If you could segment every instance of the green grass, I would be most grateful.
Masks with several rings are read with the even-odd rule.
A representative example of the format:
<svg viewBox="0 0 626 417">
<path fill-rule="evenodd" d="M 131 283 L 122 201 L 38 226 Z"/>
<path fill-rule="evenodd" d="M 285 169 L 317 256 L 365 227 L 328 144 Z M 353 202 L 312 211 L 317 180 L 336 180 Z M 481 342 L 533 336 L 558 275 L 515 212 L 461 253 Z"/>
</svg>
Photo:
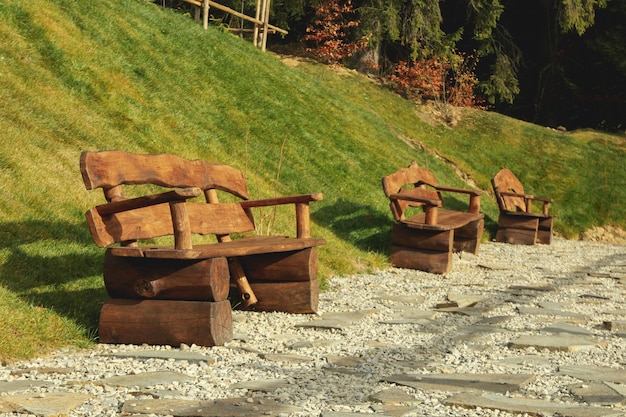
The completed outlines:
<svg viewBox="0 0 626 417">
<path fill-rule="evenodd" d="M 426 123 L 420 115 L 424 108 L 403 100 L 371 80 L 350 71 L 337 71 L 308 61 L 289 67 L 271 53 L 262 53 L 247 42 L 211 27 L 207 32 L 189 18 L 140 0 L 104 0 L 97 2 L 77 2 L 73 0 L 5 0 L 0 3 L 0 251 L 0 357 L 8 360 L 34 356 L 65 346 L 85 346 L 96 340 L 99 309 L 106 296 L 101 275 L 103 252 L 92 243 L 82 213 L 104 200 L 100 192 L 84 190 L 77 163 L 82 150 L 118 149 L 146 153 L 171 153 L 234 165 L 245 171 L 253 198 L 323 191 L 325 200 L 312 206 L 312 234 L 326 238 L 328 244 L 320 248 L 320 275 L 324 280 L 336 275 L 386 268 L 392 219 L 379 183 L 382 177 L 414 160 L 435 172 L 441 184 L 468 187 L 455 172 L 455 168 L 472 178 L 484 192 L 481 206 L 486 216 L 486 240 L 494 233 L 498 213 L 488 181 L 504 165 L 516 172 L 529 192 L 555 198 L 556 231 L 573 238 L 590 227 L 610 224 L 626 227 L 625 138 L 588 131 L 562 133 L 487 112 L 467 110 L 456 128 Z M 290 234 L 294 228 L 292 211 L 279 211 L 273 232 Z M 449 199 L 448 206 L 463 206 L 467 201 Z M 265 229 L 270 215 L 262 212 L 259 217 Z"/>
</svg>

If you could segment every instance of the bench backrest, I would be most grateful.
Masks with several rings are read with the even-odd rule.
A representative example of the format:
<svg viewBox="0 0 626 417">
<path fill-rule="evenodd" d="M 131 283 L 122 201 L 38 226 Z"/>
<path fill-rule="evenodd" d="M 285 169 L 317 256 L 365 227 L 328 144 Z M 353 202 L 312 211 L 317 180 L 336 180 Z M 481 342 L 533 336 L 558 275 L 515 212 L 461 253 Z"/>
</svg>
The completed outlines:
<svg viewBox="0 0 626 417">
<path fill-rule="evenodd" d="M 416 161 L 412 161 L 408 167 L 400 169 L 394 173 L 383 178 L 382 185 L 386 196 L 389 197 L 394 194 L 401 194 L 409 196 L 441 200 L 440 194 L 431 188 L 426 188 L 426 186 L 436 186 L 437 182 L 433 173 L 430 171 L 417 165 Z M 408 207 L 419 207 L 425 205 L 422 203 L 391 199 L 390 197 L 390 207 L 395 220 L 400 221 L 404 219 L 404 213 Z"/>
<path fill-rule="evenodd" d="M 526 204 L 523 197 L 507 196 L 503 196 L 501 192 L 508 192 L 520 194 L 525 194 L 523 186 L 517 177 L 508 169 L 504 168 L 497 173 L 492 180 L 492 184 L 498 205 L 501 211 L 520 212 L 526 212 Z"/>
<path fill-rule="evenodd" d="M 124 185 L 150 184 L 168 188 L 183 188 L 196 187 L 203 191 L 206 202 L 190 202 L 186 204 L 191 233 L 204 235 L 209 234 L 224 235 L 254 231 L 254 222 L 250 214 L 237 203 L 218 203 L 215 190 L 221 190 L 244 200 L 249 198 L 245 179 L 241 171 L 231 166 L 207 162 L 200 160 L 188 160 L 171 154 L 145 155 L 113 150 L 94 152 L 86 151 L 81 154 L 80 169 L 85 186 L 88 190 L 102 188 L 107 202 L 125 201 Z M 116 243 L 127 245 L 138 240 L 170 235 L 174 233 L 169 203 L 155 205 L 117 213 L 100 215 L 97 206 L 86 213 L 87 219 L 93 239 L 98 246 L 104 247 Z"/>
</svg>

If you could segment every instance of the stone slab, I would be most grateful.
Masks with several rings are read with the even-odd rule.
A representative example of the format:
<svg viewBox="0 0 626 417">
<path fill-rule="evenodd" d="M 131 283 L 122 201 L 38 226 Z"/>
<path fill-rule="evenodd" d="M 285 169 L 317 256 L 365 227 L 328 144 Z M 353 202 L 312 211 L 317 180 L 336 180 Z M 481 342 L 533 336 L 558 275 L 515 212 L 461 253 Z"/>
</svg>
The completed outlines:
<svg viewBox="0 0 626 417">
<path fill-rule="evenodd" d="M 148 372 L 130 375 L 124 375 L 101 379 L 98 383 L 104 385 L 135 387 L 149 387 L 157 385 L 168 385 L 174 382 L 191 382 L 195 379 L 181 373 L 169 371 L 157 371 L 155 372 Z"/>
<path fill-rule="evenodd" d="M 510 392 L 518 390 L 522 386 L 532 381 L 536 378 L 534 375 L 522 374 L 415 374 L 397 374 L 383 379 L 384 381 L 412 387 L 424 390 L 433 390 L 459 392 L 474 391 L 488 391 L 502 393 Z"/>
<path fill-rule="evenodd" d="M 443 307 L 436 310 L 438 312 L 443 312 L 457 314 L 474 317 L 479 317 L 492 309 L 485 307 Z"/>
<path fill-rule="evenodd" d="M 591 337 L 571 335 L 561 333 L 554 335 L 525 335 L 510 343 L 508 347 L 519 349 L 525 349 L 531 347 L 538 349 L 547 349 L 551 351 L 556 351 L 575 352 L 595 348 L 601 345 L 601 342 Z"/>
<path fill-rule="evenodd" d="M 425 298 L 424 296 L 410 295 L 402 295 L 383 294 L 374 298 L 377 300 L 384 301 L 388 301 L 407 304 L 422 304 Z"/>
<path fill-rule="evenodd" d="M 45 417 L 52 416 L 68 416 L 72 410 L 80 406 L 91 398 L 87 395 L 74 393 L 47 393 L 36 398 L 32 394 L 20 395 L 16 395 L 0 398 L 0 414 L 13 413 L 22 413 Z"/>
<path fill-rule="evenodd" d="M 614 409 L 588 406 L 575 406 L 565 403 L 556 403 L 543 400 L 521 398 L 515 397 L 516 398 L 490 393 L 483 393 L 479 395 L 471 393 L 460 393 L 448 398 L 444 402 L 445 405 L 461 407 L 474 409 L 479 408 L 504 411 L 516 414 L 521 414 L 525 413 L 530 415 L 547 416 L 557 415 L 563 417 L 623 417 L 623 411 L 619 411 Z"/>
<path fill-rule="evenodd" d="M 111 353 L 103 355 L 101 356 L 108 357 L 133 358 L 159 359 L 170 360 L 169 359 L 193 362 L 209 361 L 211 357 L 197 352 L 180 350 L 138 350 L 140 351 Z"/>
<path fill-rule="evenodd" d="M 289 386 L 289 381 L 282 379 L 261 379 L 263 380 L 244 381 L 236 383 L 230 386 L 231 389 L 246 389 L 252 391 L 266 392 L 270 392 L 280 388 L 283 388 Z"/>
<path fill-rule="evenodd" d="M 586 317 L 579 313 L 564 311 L 565 310 L 544 308 L 532 307 L 520 306 L 516 308 L 520 314 L 531 315 L 543 315 L 559 317 L 584 318 Z"/>
<path fill-rule="evenodd" d="M 288 354 L 262 354 L 258 356 L 272 362 L 281 362 L 298 363 L 302 363 L 309 362 L 313 360 L 313 358 L 306 356 L 302 355 Z"/>
<path fill-rule="evenodd" d="M 361 311 L 331 312 L 322 314 L 319 319 L 314 319 L 294 325 L 297 327 L 324 328 L 344 330 L 343 329 L 348 325 L 356 321 L 360 321 L 368 315 L 374 313 L 374 310 L 359 310 Z"/>
<path fill-rule="evenodd" d="M 371 401 L 376 403 L 392 405 L 407 404 L 419 404 L 421 401 L 397 387 L 393 387 L 388 389 L 380 391 L 370 395 L 368 398 Z"/>
<path fill-rule="evenodd" d="M 51 384 L 48 382 L 43 381 L 23 380 L 13 380 L 11 381 L 0 381 L 0 393 L 7 393 L 25 390 L 35 387 L 39 387 Z"/>
<path fill-rule="evenodd" d="M 580 365 L 564 365 L 559 367 L 557 374 L 571 376 L 586 381 L 599 381 L 616 383 L 621 384 L 626 384 L 626 370 L 607 367 Z"/>
<path fill-rule="evenodd" d="M 488 299 L 486 296 L 482 295 L 465 294 L 453 293 L 448 293 L 447 296 L 448 300 L 454 303 L 458 307 L 474 307 L 475 305 Z"/>
<path fill-rule="evenodd" d="M 570 391 L 579 401 L 590 404 L 609 406 L 622 406 L 626 400 L 624 396 L 605 383 L 597 382 L 589 382 L 591 383 L 575 384 L 569 386 Z"/>
<path fill-rule="evenodd" d="M 558 322 L 539 330 L 542 333 L 550 333 L 554 334 L 565 333 L 576 335 L 593 336 L 593 332 L 583 327 L 566 323 Z"/>
<path fill-rule="evenodd" d="M 264 415 L 276 415 L 301 412 L 303 410 L 298 407 L 286 405 L 270 400 L 257 400 L 240 398 L 238 399 L 229 399 L 213 401 L 189 400 L 166 400 L 162 399 L 150 400 L 134 400 L 126 401 L 122 408 L 122 415 L 142 414 L 155 415 L 172 415 L 182 417 L 258 417 Z"/>
</svg>

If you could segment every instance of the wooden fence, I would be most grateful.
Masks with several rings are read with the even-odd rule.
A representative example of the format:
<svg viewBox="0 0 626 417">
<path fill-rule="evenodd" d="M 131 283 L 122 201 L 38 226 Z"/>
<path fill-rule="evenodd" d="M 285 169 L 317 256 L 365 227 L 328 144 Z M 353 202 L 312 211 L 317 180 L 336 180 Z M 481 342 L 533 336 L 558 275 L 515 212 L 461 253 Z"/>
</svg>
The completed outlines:
<svg viewBox="0 0 626 417">
<path fill-rule="evenodd" d="M 267 38 L 267 34 L 279 32 L 287 35 L 287 31 L 273 25 L 269 24 L 270 0 L 257 0 L 256 15 L 254 18 L 246 15 L 228 7 L 222 5 L 211 0 L 183 0 L 196 6 L 197 19 L 201 10 L 203 26 L 206 30 L 208 27 L 208 20 L 210 7 L 226 12 L 242 19 L 253 23 L 254 27 L 252 30 L 240 28 L 231 28 L 230 31 L 241 32 L 253 32 L 253 41 L 255 45 L 264 51 L 266 50 Z"/>
</svg>

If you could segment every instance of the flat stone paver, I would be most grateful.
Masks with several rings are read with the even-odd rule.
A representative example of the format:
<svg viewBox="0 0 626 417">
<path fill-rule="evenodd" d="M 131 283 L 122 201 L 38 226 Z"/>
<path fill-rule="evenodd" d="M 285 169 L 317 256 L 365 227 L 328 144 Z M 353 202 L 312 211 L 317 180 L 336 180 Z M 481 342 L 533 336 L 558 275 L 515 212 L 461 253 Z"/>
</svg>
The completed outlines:
<svg viewBox="0 0 626 417">
<path fill-rule="evenodd" d="M 270 392 L 271 391 L 288 386 L 289 382 L 284 379 L 266 379 L 262 380 L 244 381 L 233 384 L 229 388 L 238 389 L 246 389 L 252 391 Z"/>
<path fill-rule="evenodd" d="M 626 400 L 626 397 L 605 383 L 597 382 L 589 382 L 591 383 L 579 384 L 574 384 L 569 387 L 570 391 L 579 401 L 591 404 L 605 406 L 622 406 Z"/>
<path fill-rule="evenodd" d="M 382 379 L 385 381 L 424 390 L 434 390 L 458 392 L 471 391 L 488 391 L 504 393 L 518 390 L 521 386 L 535 380 L 535 375 L 519 374 L 422 374 L 418 375 L 414 374 L 400 374 Z"/>
<path fill-rule="evenodd" d="M 601 346 L 602 342 L 591 337 L 559 333 L 555 335 L 526 335 L 521 337 L 510 343 L 510 348 L 523 349 L 531 347 L 538 349 L 547 349 L 553 351 L 557 351 L 574 352 L 582 350 L 592 349 Z"/>
<path fill-rule="evenodd" d="M 136 400 L 126 401 L 122 409 L 122 414 L 143 414 L 172 415 L 182 417 L 257 417 L 264 415 L 280 415 L 280 413 L 294 413 L 302 410 L 298 407 L 281 404 L 277 402 L 269 400 L 262 401 L 242 398 L 243 399 L 234 399 L 211 401 L 187 400 L 166 400 L 162 399 L 150 400 Z"/>
<path fill-rule="evenodd" d="M 454 406 L 468 408 L 479 408 L 506 411 L 512 413 L 526 413 L 532 415 L 546 416 L 557 415 L 563 417 L 623 417 L 623 411 L 612 409 L 588 406 L 580 406 L 563 403 L 558 403 L 542 400 L 511 397 L 490 393 L 481 393 L 479 396 L 471 393 L 460 393 L 445 400 L 443 404 Z"/>
<path fill-rule="evenodd" d="M 575 335 L 586 336 L 590 337 L 594 335 L 593 332 L 583 327 L 567 323 L 558 322 L 546 327 L 545 327 L 540 330 L 541 333 L 549 333 L 554 334 L 565 333 Z"/>
<path fill-rule="evenodd" d="M 369 400 L 377 403 L 386 404 L 398 405 L 399 404 L 408 404 L 417 403 L 421 402 L 413 396 L 407 393 L 401 389 L 397 387 L 393 387 L 388 389 L 371 394 L 368 398 Z"/>
<path fill-rule="evenodd" d="M 193 381 L 193 378 L 178 372 L 164 371 L 157 371 L 155 372 L 148 372 L 131 375 L 115 376 L 116 377 L 105 378 L 98 381 L 99 384 L 116 386 L 137 387 L 148 387 L 158 385 L 167 385 L 176 382 L 186 382 Z"/>
<path fill-rule="evenodd" d="M 586 381 L 598 381 L 611 382 L 621 384 L 626 384 L 626 372 L 622 369 L 617 369 L 609 367 L 603 367 L 580 365 L 561 365 L 558 370 L 558 374 L 571 376 Z"/>
<path fill-rule="evenodd" d="M 7 393 L 19 391 L 24 390 L 35 387 L 39 387 L 47 385 L 51 383 L 43 381 L 23 380 L 14 380 L 12 381 L 0 381 L 0 393 Z"/>
<path fill-rule="evenodd" d="M 83 394 L 61 392 L 63 393 L 49 393 L 43 394 L 37 397 L 31 394 L 19 395 L 14 395 L 7 397 L 0 397 L 0 413 L 25 413 L 43 417 L 54 416 L 64 416 L 68 415 L 70 411 L 78 407 L 90 399 L 90 396 Z"/>
</svg>

